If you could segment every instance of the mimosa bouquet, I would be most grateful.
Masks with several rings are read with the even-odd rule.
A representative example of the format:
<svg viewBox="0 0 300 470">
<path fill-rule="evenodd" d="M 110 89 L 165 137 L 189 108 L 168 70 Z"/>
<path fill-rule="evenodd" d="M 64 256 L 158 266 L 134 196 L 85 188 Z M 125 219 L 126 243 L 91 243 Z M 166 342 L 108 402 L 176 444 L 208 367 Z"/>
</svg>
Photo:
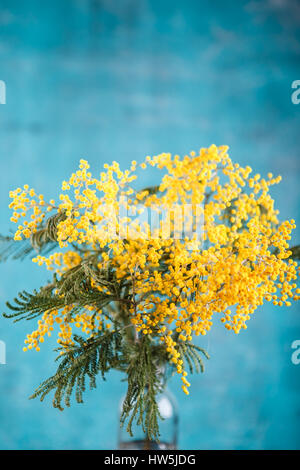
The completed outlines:
<svg viewBox="0 0 300 470">
<path fill-rule="evenodd" d="M 94 389 L 98 374 L 104 378 L 111 368 L 124 372 L 128 385 L 121 418 L 130 433 L 135 422 L 141 425 L 150 440 L 158 440 L 160 415 L 156 399 L 160 384 L 160 372 L 166 364 L 181 377 L 183 392 L 188 395 L 190 384 L 187 374 L 203 370 L 203 359 L 207 354 L 195 340 L 209 332 L 214 322 L 222 322 L 227 330 L 237 333 L 246 329 L 248 320 L 265 301 L 280 306 L 290 306 L 292 300 L 299 300 L 300 290 L 297 286 L 299 247 L 290 248 L 289 243 L 295 220 L 280 221 L 269 191 L 271 186 L 281 181 L 269 172 L 266 178 L 232 162 L 225 146 L 212 146 L 182 157 L 166 153 L 146 158 L 142 164 L 132 160 L 129 170 L 122 171 L 117 162 L 106 164 L 100 174 L 93 176 L 86 161 L 80 160 L 79 169 L 63 182 L 58 200 L 47 200 L 27 185 L 10 192 L 12 214 L 11 221 L 18 225 L 13 237 L 2 237 L 2 258 L 32 256 L 32 261 L 53 273 L 52 281 L 31 293 L 24 291 L 8 306 L 13 312 L 5 318 L 37 320 L 36 329 L 25 338 L 24 351 L 35 349 L 39 351 L 47 336 L 58 335 L 59 364 L 57 372 L 40 385 L 32 396 L 43 400 L 48 393 L 54 392 L 53 406 L 59 408 L 70 405 L 70 399 L 74 391 L 77 402 L 82 403 L 86 382 Z M 133 187 L 139 169 L 147 171 L 149 165 L 163 172 L 158 185 L 140 190 Z"/>
</svg>

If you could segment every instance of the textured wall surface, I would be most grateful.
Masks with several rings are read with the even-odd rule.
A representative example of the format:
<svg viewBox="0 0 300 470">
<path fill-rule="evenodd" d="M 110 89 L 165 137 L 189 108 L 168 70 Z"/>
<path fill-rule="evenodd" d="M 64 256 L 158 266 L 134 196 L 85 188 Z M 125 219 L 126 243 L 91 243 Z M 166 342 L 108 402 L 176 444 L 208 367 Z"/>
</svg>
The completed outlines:
<svg viewBox="0 0 300 470">
<path fill-rule="evenodd" d="M 299 201 L 299 143 L 300 107 L 291 103 L 291 82 L 300 78 L 300 6 L 297 0 L 233 1 L 68 0 L 37 1 L 0 0 L 0 77 L 7 85 L 7 103 L 0 106 L 0 233 L 9 232 L 8 190 L 27 183 L 48 196 L 57 194 L 58 186 L 75 168 L 80 158 L 88 159 L 93 170 L 100 171 L 103 163 L 118 159 L 123 167 L 132 159 L 139 161 L 146 155 L 166 151 L 184 153 L 212 143 L 230 145 L 232 158 L 265 174 L 269 171 L 283 176 L 283 182 L 271 191 L 284 218 L 294 217 L 300 226 Z M 201 343 L 211 355 L 205 374 L 192 379 L 191 396 L 184 397 L 176 380 L 170 387 L 180 401 L 180 447 L 188 449 L 263 449 L 300 448 L 300 367 L 291 363 L 291 343 L 300 337 L 300 306 L 278 309 L 269 305 L 257 311 L 246 331 L 237 336 L 217 324 Z M 60 413 L 52 408 L 50 398 L 43 403 L 26 399 L 36 385 L 54 371 L 54 341 L 44 345 L 40 352 L 22 353 L 24 335 L 35 327 L 28 322 L 16 323 L 0 318 L 0 340 L 5 341 L 7 349 L 7 365 L 0 365 L 0 449 L 107 449 L 116 447 L 117 423 L 117 403 L 125 389 L 118 373 L 113 374 L 93 392 L 87 392 L 86 402 Z M 37 287 L 49 277 L 42 269 L 27 261 L 22 264 L 11 262 L 0 266 L 0 308 L 5 311 L 5 300 L 12 298 L 17 291 Z M 144 185 L 155 184 L 155 174 L 143 173 Z M 300 242 L 300 232 L 297 228 L 294 242 Z"/>
</svg>

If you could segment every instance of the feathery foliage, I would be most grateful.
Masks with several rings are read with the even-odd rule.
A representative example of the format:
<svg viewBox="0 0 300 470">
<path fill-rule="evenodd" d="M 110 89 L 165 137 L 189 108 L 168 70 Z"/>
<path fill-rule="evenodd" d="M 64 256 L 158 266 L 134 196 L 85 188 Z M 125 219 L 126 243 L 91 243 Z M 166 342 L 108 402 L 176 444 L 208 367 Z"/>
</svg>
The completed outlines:
<svg viewBox="0 0 300 470">
<path fill-rule="evenodd" d="M 80 336 L 74 335 L 75 345 L 64 351 L 60 348 L 62 355 L 58 356 L 61 361 L 54 376 L 50 377 L 39 386 L 30 398 L 32 399 L 38 397 L 43 401 L 46 395 L 55 390 L 53 402 L 53 407 L 63 410 L 62 401 L 64 400 L 64 405 L 70 407 L 70 398 L 74 390 L 77 403 L 83 403 L 83 394 L 86 389 L 86 379 L 89 379 L 89 384 L 91 389 L 96 388 L 96 377 L 100 372 L 103 379 L 105 379 L 105 374 L 112 368 L 118 366 L 121 362 L 119 357 L 121 341 L 121 334 L 108 332 L 96 338 L 86 340 Z"/>
<path fill-rule="evenodd" d="M 57 226 L 65 217 L 64 212 L 49 217 L 44 224 L 41 223 L 35 233 L 33 233 L 30 239 L 23 239 L 17 243 L 16 242 L 13 235 L 7 236 L 0 235 L 0 262 L 4 262 L 10 258 L 22 260 L 35 252 L 45 255 L 51 252 L 57 245 Z"/>
</svg>

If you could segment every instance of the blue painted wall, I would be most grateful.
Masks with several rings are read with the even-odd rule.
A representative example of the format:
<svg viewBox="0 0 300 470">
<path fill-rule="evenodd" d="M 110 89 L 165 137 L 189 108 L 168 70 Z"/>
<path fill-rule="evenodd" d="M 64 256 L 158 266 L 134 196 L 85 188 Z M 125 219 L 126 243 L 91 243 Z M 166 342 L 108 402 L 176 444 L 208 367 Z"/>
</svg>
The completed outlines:
<svg viewBox="0 0 300 470">
<path fill-rule="evenodd" d="M 232 158 L 265 174 L 269 171 L 283 175 L 283 182 L 272 191 L 283 217 L 294 217 L 300 226 L 299 201 L 299 143 L 300 107 L 291 103 L 291 82 L 300 78 L 300 7 L 298 1 L 225 1 L 86 0 L 25 0 L 0 0 L 0 77 L 7 85 L 7 103 L 0 106 L 0 232 L 9 232 L 8 191 L 26 182 L 48 196 L 56 195 L 60 182 L 74 170 L 80 158 L 87 158 L 96 172 L 107 161 L 118 160 L 125 166 L 132 159 L 141 160 L 146 155 L 166 151 L 182 153 L 213 143 L 230 145 Z M 191 397 L 184 398 L 175 379 L 171 388 L 180 401 L 180 447 L 188 449 L 265 449 L 300 448 L 299 424 L 300 420 L 300 367 L 291 363 L 291 343 L 300 337 L 299 306 L 277 309 L 269 305 L 258 310 L 246 331 L 237 336 L 217 325 L 202 342 L 211 355 L 205 374 L 192 379 Z M 39 353 L 22 353 L 24 335 L 35 326 L 27 322 L 14 325 L 8 320 L 0 319 L 0 339 L 7 345 L 7 365 L 0 365 L 0 449 L 107 449 L 116 447 L 117 423 L 117 403 L 124 390 L 118 374 L 114 374 L 95 391 L 87 393 L 86 402 L 60 413 L 51 407 L 49 398 L 44 404 L 26 399 L 40 381 L 54 371 L 53 341 L 45 344 Z M 31 289 L 43 283 L 48 275 L 27 260 L 22 265 L 12 262 L 0 266 L 0 297 L 1 311 L 5 310 L 5 301 L 23 288 Z M 155 184 L 154 173 L 143 173 L 144 185 Z M 300 242 L 300 232 L 298 228 L 293 242 Z"/>
</svg>

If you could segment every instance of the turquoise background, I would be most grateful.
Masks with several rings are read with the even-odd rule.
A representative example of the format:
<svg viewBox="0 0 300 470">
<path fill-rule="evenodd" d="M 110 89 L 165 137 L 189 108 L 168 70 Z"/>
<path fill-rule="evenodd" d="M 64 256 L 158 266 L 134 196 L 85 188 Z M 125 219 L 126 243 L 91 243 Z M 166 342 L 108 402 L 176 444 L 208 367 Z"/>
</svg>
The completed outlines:
<svg viewBox="0 0 300 470">
<path fill-rule="evenodd" d="M 145 155 L 168 151 L 182 154 L 212 144 L 229 144 L 233 159 L 264 174 L 270 171 L 283 177 L 282 183 L 271 190 L 283 217 L 299 219 L 299 143 L 300 107 L 291 103 L 291 83 L 300 78 L 300 4 L 295 0 L 241 1 L 69 0 L 0 0 L 0 79 L 6 81 L 7 103 L 0 106 L 0 232 L 6 234 L 10 231 L 8 191 L 26 183 L 48 196 L 56 196 L 59 185 L 76 167 L 80 158 L 88 159 L 94 171 L 99 172 L 104 162 L 119 161 L 124 168 L 132 158 L 140 162 Z M 205 374 L 193 377 L 190 397 L 183 396 L 176 378 L 170 386 L 180 403 L 180 449 L 300 449 L 300 396 L 300 367 L 291 363 L 292 342 L 300 338 L 299 306 L 279 308 L 267 305 L 257 311 L 246 331 L 237 336 L 217 324 L 201 342 L 211 355 Z M 54 341 L 44 344 L 40 352 L 22 353 L 23 339 L 34 327 L 34 323 L 13 323 L 2 318 L 0 322 L 0 340 L 7 342 L 7 365 L 0 365 L 0 449 L 110 449 L 116 447 L 117 425 L 117 404 L 124 390 L 119 374 L 113 372 L 103 384 L 99 379 L 97 391 L 87 392 L 85 405 L 76 405 L 62 413 L 53 409 L 49 398 L 43 403 L 26 399 L 40 382 L 54 371 Z M 12 261 L 0 266 L 0 295 L 1 311 L 5 311 L 5 300 L 10 299 L 21 289 L 37 287 L 48 279 L 48 274 L 29 261 L 20 264 Z M 155 173 L 143 172 L 142 185 L 156 184 Z M 300 242 L 300 232 L 297 228 L 292 242 Z"/>
</svg>

